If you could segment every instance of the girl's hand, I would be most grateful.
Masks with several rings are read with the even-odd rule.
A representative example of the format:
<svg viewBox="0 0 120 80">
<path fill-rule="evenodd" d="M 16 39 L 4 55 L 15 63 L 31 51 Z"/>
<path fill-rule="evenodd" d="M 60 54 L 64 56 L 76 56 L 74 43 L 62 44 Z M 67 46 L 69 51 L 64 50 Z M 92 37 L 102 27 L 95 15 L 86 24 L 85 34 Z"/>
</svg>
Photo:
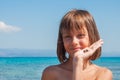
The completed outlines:
<svg viewBox="0 0 120 80">
<path fill-rule="evenodd" d="M 90 47 L 85 48 L 82 50 L 77 51 L 75 54 L 74 58 L 80 59 L 78 58 L 86 59 L 93 55 L 96 50 L 100 47 L 102 46 L 103 42 L 103 40 L 101 39 L 91 45 Z"/>
</svg>

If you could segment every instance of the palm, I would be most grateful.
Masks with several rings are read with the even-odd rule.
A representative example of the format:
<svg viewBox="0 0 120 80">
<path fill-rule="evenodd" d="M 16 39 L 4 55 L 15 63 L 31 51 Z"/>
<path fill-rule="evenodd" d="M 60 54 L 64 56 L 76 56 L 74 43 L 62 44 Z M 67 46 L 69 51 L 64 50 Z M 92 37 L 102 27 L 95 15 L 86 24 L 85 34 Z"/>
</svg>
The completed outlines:
<svg viewBox="0 0 120 80">
<path fill-rule="evenodd" d="M 103 42 L 103 40 L 99 39 L 101 40 L 99 40 L 91 45 L 90 47 L 84 48 L 84 49 L 79 51 L 75 53 L 77 55 L 81 58 L 85 59 L 88 58 L 93 55 L 93 54 L 98 48 L 102 46 Z"/>
</svg>

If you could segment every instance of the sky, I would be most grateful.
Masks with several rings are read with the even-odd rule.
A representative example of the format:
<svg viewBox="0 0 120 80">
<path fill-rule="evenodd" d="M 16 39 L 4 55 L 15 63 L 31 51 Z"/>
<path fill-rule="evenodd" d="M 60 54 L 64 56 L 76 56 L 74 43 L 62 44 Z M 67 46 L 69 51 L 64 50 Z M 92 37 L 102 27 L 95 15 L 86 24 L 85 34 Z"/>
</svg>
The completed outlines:
<svg viewBox="0 0 120 80">
<path fill-rule="evenodd" d="M 76 9 L 84 9 L 89 11 L 93 16 L 95 20 L 101 37 L 104 41 L 103 50 L 105 53 L 104 55 L 113 55 L 120 56 L 120 30 L 120 4 L 119 6 L 120 0 L 96 0 L 92 1 L 88 0 L 0 0 L 0 49 L 21 49 L 40 50 L 56 50 L 57 42 L 58 31 L 59 25 L 61 19 L 69 10 Z"/>
</svg>

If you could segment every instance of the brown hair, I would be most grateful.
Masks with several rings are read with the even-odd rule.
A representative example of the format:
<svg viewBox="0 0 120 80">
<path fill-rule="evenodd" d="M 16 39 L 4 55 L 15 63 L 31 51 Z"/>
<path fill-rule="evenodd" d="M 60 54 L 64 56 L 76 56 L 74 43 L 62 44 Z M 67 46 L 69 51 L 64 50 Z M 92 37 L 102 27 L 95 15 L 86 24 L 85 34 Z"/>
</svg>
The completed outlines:
<svg viewBox="0 0 120 80">
<path fill-rule="evenodd" d="M 95 42 L 100 39 L 99 32 L 98 32 L 96 24 L 92 16 L 88 11 L 84 10 L 79 10 L 75 9 L 70 11 L 65 15 L 64 15 L 61 21 L 59 28 L 58 38 L 57 47 L 57 54 L 58 58 L 61 63 L 66 61 L 64 60 L 67 60 L 66 53 L 66 51 L 64 47 L 62 35 L 63 30 L 69 31 L 78 30 L 82 31 L 83 30 L 83 26 L 85 26 L 88 32 L 89 40 L 90 41 L 90 45 L 94 43 Z M 98 48 L 95 52 L 90 58 L 92 60 L 94 60 L 100 57 L 101 53 L 101 48 L 102 47 Z"/>
</svg>

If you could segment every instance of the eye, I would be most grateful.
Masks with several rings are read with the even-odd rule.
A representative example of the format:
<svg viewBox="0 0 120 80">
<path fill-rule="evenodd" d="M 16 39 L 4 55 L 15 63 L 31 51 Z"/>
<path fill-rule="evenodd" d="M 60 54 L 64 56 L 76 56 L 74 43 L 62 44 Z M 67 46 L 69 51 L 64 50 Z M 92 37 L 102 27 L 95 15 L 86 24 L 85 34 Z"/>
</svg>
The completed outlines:
<svg viewBox="0 0 120 80">
<path fill-rule="evenodd" d="M 67 35 L 65 36 L 63 36 L 63 38 L 66 42 L 66 40 L 70 40 L 71 38 L 71 36 Z"/>
<path fill-rule="evenodd" d="M 67 39 L 71 38 L 68 34 L 67 36 L 63 37 Z"/>
<path fill-rule="evenodd" d="M 85 34 L 78 34 L 78 38 L 84 38 L 85 36 Z"/>
</svg>

